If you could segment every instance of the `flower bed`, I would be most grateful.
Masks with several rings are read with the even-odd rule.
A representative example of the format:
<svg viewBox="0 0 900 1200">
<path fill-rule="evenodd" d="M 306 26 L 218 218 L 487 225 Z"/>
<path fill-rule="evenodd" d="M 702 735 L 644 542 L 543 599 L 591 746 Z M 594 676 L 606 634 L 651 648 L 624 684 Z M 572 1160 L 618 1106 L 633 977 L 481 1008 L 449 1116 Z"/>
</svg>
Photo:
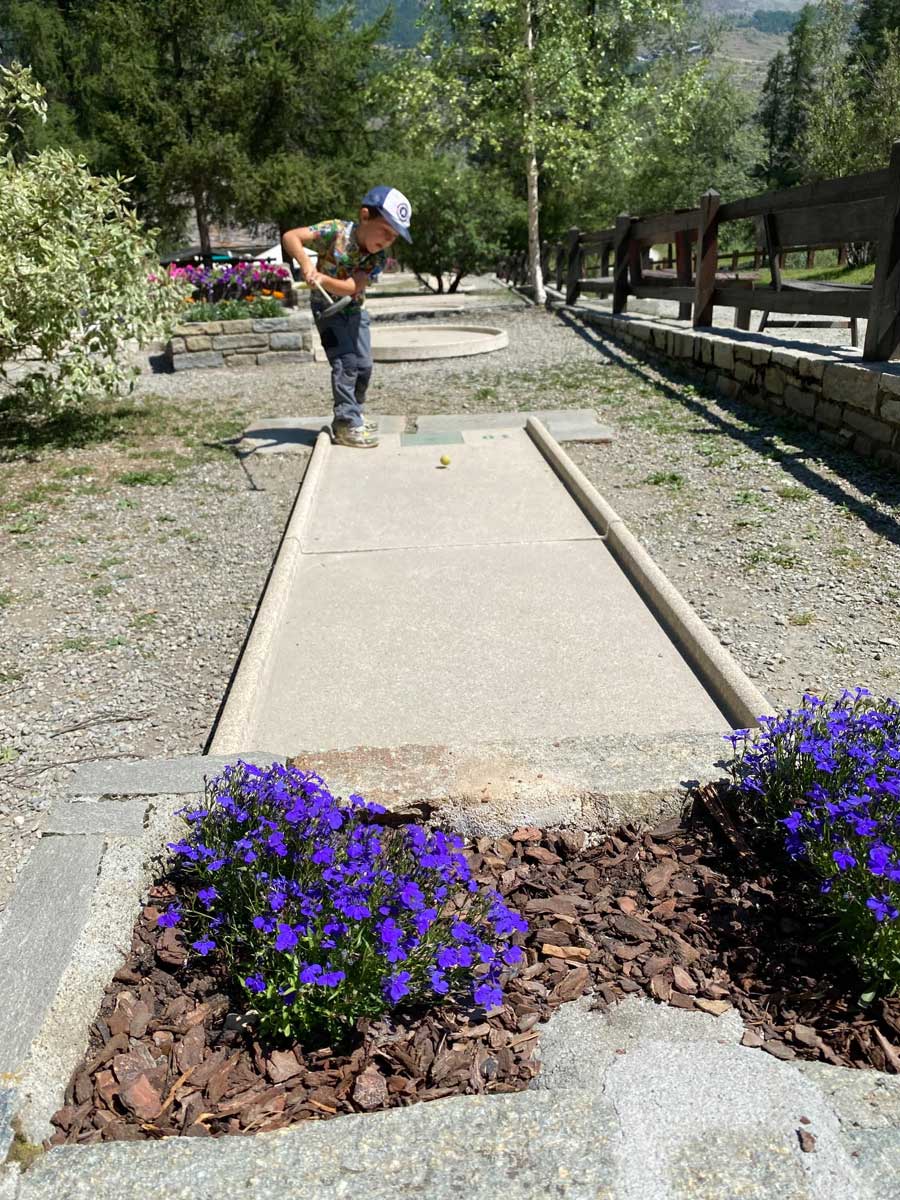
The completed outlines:
<svg viewBox="0 0 900 1200">
<path fill-rule="evenodd" d="M 183 267 L 169 266 L 169 276 L 193 288 L 190 301 L 194 303 L 247 300 L 254 297 L 265 297 L 289 304 L 294 304 L 294 297 L 291 272 L 287 266 L 252 261 L 248 262 L 223 263 L 210 266 L 188 264 Z"/>
<path fill-rule="evenodd" d="M 601 1010 L 630 994 L 643 994 L 675 1007 L 718 1015 L 736 1007 L 748 1027 L 743 1042 L 783 1059 L 803 1058 L 896 1071 L 900 1002 L 895 997 L 860 1001 L 856 971 L 823 952 L 832 918 L 785 911 L 784 897 L 796 895 L 797 875 L 791 860 L 763 861 L 743 840 L 738 796 L 725 785 L 702 790 L 687 828 L 674 819 L 645 832 L 626 825 L 595 847 L 586 847 L 583 833 L 520 828 L 504 838 L 482 838 L 464 847 L 474 879 L 499 892 L 509 910 L 524 913 L 530 928 L 511 937 L 524 950 L 524 966 L 505 984 L 502 1004 L 486 1013 L 471 1002 L 400 1004 L 393 1012 L 362 1019 L 347 1046 L 326 1046 L 312 1037 L 263 1039 L 253 1005 L 257 993 L 251 970 L 235 977 L 217 936 L 215 898 L 182 879 L 163 880 L 152 892 L 135 930 L 131 953 L 111 984 L 91 1033 L 89 1052 L 71 1080 L 64 1107 L 55 1115 L 52 1144 L 254 1132 L 347 1113 L 402 1106 L 457 1094 L 507 1092 L 527 1087 L 536 1070 L 533 1055 L 541 1023 L 560 1005 L 588 992 Z M 207 927 L 192 926 L 187 940 L 201 944 L 187 957 L 184 919 L 166 927 L 157 921 L 175 906 L 196 911 Z"/>
</svg>

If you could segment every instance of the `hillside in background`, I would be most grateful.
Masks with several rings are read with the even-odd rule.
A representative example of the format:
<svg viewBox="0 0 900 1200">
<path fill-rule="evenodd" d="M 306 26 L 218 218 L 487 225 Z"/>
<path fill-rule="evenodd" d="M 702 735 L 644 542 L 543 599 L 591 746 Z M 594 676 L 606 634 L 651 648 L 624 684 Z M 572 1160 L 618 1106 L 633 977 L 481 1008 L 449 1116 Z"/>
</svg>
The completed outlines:
<svg viewBox="0 0 900 1200">
<path fill-rule="evenodd" d="M 703 16 L 714 22 L 719 31 L 716 40 L 718 48 L 714 57 L 717 65 L 733 68 L 736 80 L 742 87 L 755 94 L 761 90 L 769 62 L 778 52 L 786 49 L 788 34 L 805 0 L 700 0 Z M 359 23 L 369 23 L 382 15 L 389 6 L 393 9 L 388 39 L 392 44 L 405 47 L 415 45 L 421 35 L 416 23 L 422 7 L 416 0 L 395 0 L 390 6 L 386 0 L 358 0 L 356 7 Z"/>
</svg>

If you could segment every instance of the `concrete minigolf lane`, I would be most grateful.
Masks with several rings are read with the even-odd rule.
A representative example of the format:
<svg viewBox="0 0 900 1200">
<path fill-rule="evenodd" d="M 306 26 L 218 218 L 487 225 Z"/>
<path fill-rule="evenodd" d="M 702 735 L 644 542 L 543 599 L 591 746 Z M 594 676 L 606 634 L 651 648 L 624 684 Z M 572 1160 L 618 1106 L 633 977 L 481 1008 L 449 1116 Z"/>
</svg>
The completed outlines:
<svg viewBox="0 0 900 1200">
<path fill-rule="evenodd" d="M 559 737 L 606 733 L 726 730 L 729 724 L 524 430 L 508 430 L 433 445 L 390 434 L 375 452 L 330 448 L 302 531 L 289 593 L 272 636 L 249 717 L 245 740 L 293 752 L 416 743 L 477 742 L 496 737 Z"/>
</svg>

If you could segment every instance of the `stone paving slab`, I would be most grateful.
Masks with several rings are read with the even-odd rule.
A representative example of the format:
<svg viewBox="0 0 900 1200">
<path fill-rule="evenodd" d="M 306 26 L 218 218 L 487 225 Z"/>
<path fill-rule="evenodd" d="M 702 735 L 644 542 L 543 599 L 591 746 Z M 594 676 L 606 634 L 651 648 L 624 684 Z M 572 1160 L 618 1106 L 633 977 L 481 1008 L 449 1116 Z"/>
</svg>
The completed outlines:
<svg viewBox="0 0 900 1200">
<path fill-rule="evenodd" d="M 69 784 L 68 795 L 73 796 L 135 795 L 140 796 L 202 792 L 204 788 L 204 777 L 218 774 L 224 766 L 241 758 L 256 765 L 269 765 L 275 761 L 284 762 L 284 758 L 270 751 L 248 750 L 226 755 L 192 755 L 140 760 L 133 762 L 110 760 L 85 763 L 79 766 Z"/>
<path fill-rule="evenodd" d="M 51 807 L 44 826 L 44 836 L 61 835 L 110 835 L 128 837 L 139 836 L 144 828 L 144 819 L 147 807 L 147 799 L 77 800 L 57 800 Z"/>
<path fill-rule="evenodd" d="M 256 711 L 246 736 L 288 750 L 472 742 L 508 738 L 554 738 L 606 734 L 726 731 L 729 724 L 612 559 L 602 540 L 587 540 L 302 556 L 287 607 L 280 619 L 263 678 L 258 682 Z"/>
<path fill-rule="evenodd" d="M 0 1073 L 17 1071 L 42 1023 L 47 1006 L 55 995 L 59 978 L 86 919 L 102 855 L 104 839 L 98 835 L 77 838 L 43 837 L 32 851 L 18 880 L 13 902 L 8 906 L 0 930 Z"/>
<path fill-rule="evenodd" d="M 519 412 L 498 412 L 478 414 L 435 414 L 416 417 L 416 430 L 422 433 L 517 429 L 524 429 L 528 419 L 532 417 L 540 420 L 555 439 L 560 442 L 568 441 L 606 443 L 612 442 L 615 436 L 612 430 L 600 424 L 594 409 L 563 409 L 559 410 L 538 410 Z"/>
<path fill-rule="evenodd" d="M 736 1045 L 743 1026 L 734 1012 L 718 1019 L 631 998 L 602 1014 L 590 1011 L 586 1001 L 562 1007 L 540 1031 L 542 1071 L 533 1090 L 511 1095 L 458 1097 L 370 1115 L 347 1116 L 247 1138 L 185 1139 L 52 1149 L 19 1180 L 17 1200 L 228 1200 L 233 1197 L 366 1200 L 537 1200 L 777 1200 L 879 1200 L 899 1193 L 898 1131 L 844 1120 L 831 1102 L 842 1083 L 834 1082 L 828 1095 L 796 1066 Z M 803 1153 L 797 1133 L 802 1129 L 815 1135 L 815 1150 Z M 835 1078 L 852 1089 L 857 1072 L 835 1069 Z"/>
<path fill-rule="evenodd" d="M 726 775 L 724 745 L 720 734 L 677 732 L 664 735 L 635 734 L 440 745 L 362 746 L 326 752 L 302 751 L 296 755 L 297 766 L 322 774 L 336 795 L 347 796 L 356 793 L 416 820 L 433 819 L 473 836 L 500 836 L 522 825 L 577 828 L 589 831 L 613 828 L 631 819 L 650 822 L 682 813 L 692 784 Z"/>
<path fill-rule="evenodd" d="M 331 428 L 332 413 L 321 417 L 263 418 L 246 427 L 236 447 L 241 455 L 304 452 L 313 446 L 319 432 L 324 428 Z M 405 416 L 369 414 L 378 420 L 380 432 L 387 434 L 403 433 L 406 427 Z"/>
<path fill-rule="evenodd" d="M 379 449 L 363 456 L 351 449 L 333 453 L 320 485 L 310 521 L 300 535 L 304 555 L 340 552 L 553 541 L 598 537 L 594 528 L 560 485 L 553 472 L 524 431 L 513 430 L 509 439 L 475 446 L 457 445 L 450 455 L 451 467 L 442 468 L 440 447 L 382 443 Z M 381 585 L 394 592 L 401 576 L 385 577 Z"/>
</svg>

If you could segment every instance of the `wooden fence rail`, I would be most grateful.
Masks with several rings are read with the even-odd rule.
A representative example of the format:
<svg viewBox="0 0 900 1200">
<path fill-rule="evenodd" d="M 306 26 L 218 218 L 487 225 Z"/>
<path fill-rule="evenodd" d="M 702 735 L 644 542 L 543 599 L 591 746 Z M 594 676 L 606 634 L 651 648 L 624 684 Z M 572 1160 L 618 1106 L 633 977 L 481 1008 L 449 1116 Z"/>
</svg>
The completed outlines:
<svg viewBox="0 0 900 1200">
<path fill-rule="evenodd" d="M 611 295 L 613 313 L 625 313 L 629 297 L 677 301 L 681 319 L 692 319 L 695 328 L 712 325 L 714 306 L 734 307 L 737 327 L 749 328 L 750 311 L 868 319 L 863 358 L 886 362 L 900 351 L 900 140 L 894 144 L 889 167 L 884 170 L 767 193 L 723 204 L 714 189 L 704 194 L 696 208 L 643 217 L 621 214 L 613 228 L 596 231 L 570 230 L 564 239 L 541 246 L 543 275 L 549 291 L 573 305 L 582 294 Z M 870 286 L 784 279 L 782 273 L 785 253 L 802 246 L 809 255 L 822 248 L 841 248 L 852 242 L 874 242 L 877 247 L 874 282 Z M 756 223 L 764 251 L 719 253 L 719 234 L 722 224 L 749 219 Z M 522 249 L 499 262 L 497 275 L 519 287 L 527 284 L 529 272 L 527 252 Z M 670 247 L 662 264 L 650 261 L 649 248 L 662 243 Z M 764 262 L 769 278 L 765 282 L 759 276 Z M 740 267 L 742 259 L 752 260 L 748 270 Z"/>
</svg>

